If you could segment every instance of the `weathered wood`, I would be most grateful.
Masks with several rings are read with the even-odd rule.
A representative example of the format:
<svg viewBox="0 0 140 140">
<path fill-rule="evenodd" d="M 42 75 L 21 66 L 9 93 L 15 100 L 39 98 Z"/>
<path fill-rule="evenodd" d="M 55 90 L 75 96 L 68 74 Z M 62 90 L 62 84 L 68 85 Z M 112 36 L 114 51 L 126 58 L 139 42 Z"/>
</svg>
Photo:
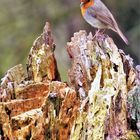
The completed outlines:
<svg viewBox="0 0 140 140">
<path fill-rule="evenodd" d="M 54 55 L 55 43 L 54 45 L 53 39 L 51 33 L 50 24 L 48 23 L 47 22 L 44 28 L 43 34 L 37 38 L 33 44 L 33 45 L 30 51 L 27 63 L 27 69 L 28 79 L 33 81 L 38 82 L 45 80 L 60 80 L 59 74 L 57 68 L 56 61 Z"/>
<path fill-rule="evenodd" d="M 139 140 L 140 132 L 140 106 L 139 108 L 140 100 L 140 70 L 139 65 L 134 69 L 132 58 L 126 55 L 123 51 L 118 49 L 111 38 L 106 35 L 100 33 L 93 37 L 92 33 L 88 34 L 84 31 L 80 31 L 74 34 L 70 42 L 67 43 L 67 50 L 72 62 L 72 66 L 68 73 L 70 85 L 67 84 L 60 81 L 60 77 L 57 68 L 56 60 L 54 56 L 54 44 L 49 23 L 46 24 L 42 35 L 36 39 L 30 51 L 27 62 L 27 76 L 23 70 L 22 65 L 18 65 L 9 70 L 2 80 L 0 88 L 0 97 L 1 101 L 0 106 L 0 133 L 1 139 L 19 140 L 34 139 L 39 139 L 43 140 L 47 139 L 56 140 L 56 139 L 65 140 L 69 139 L 72 140 L 120 140 Z"/>
<path fill-rule="evenodd" d="M 131 133 L 130 126 L 127 121 L 127 100 L 128 92 L 133 89 L 136 84 L 136 71 L 133 67 L 132 59 L 128 55 L 127 57 L 121 49 L 120 51 L 109 36 L 99 34 L 93 38 L 92 34 L 87 35 L 86 31 L 81 31 L 74 34 L 74 37 L 72 37 L 71 42 L 69 42 L 67 47 L 69 54 L 72 59 L 72 67 L 69 73 L 69 77 L 72 85 L 76 88 L 80 95 L 79 95 L 83 101 L 81 108 L 81 115 L 77 119 L 74 126 L 74 130 L 71 134 L 71 139 L 90 139 L 94 140 L 101 139 L 109 139 L 113 140 L 120 139 L 131 139 L 133 134 L 129 135 Z M 135 133 L 133 137 L 137 137 Z"/>
</svg>

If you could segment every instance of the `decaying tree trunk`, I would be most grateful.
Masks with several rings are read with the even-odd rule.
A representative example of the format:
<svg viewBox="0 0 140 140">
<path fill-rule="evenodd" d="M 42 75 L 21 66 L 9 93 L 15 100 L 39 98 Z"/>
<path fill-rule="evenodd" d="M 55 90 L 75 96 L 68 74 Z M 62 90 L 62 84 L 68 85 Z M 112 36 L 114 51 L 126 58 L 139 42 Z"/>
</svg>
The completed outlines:
<svg viewBox="0 0 140 140">
<path fill-rule="evenodd" d="M 28 57 L 27 64 L 27 74 L 23 71 L 23 66 L 20 64 L 8 70 L 1 83 L 0 90 L 0 138 L 6 140 L 29 140 L 27 139 L 36 140 L 54 140 L 58 139 L 63 140 L 123 140 L 139 140 L 140 132 L 140 66 L 134 68 L 132 59 L 121 50 L 118 49 L 111 38 L 106 35 L 99 34 L 93 38 L 92 34 L 87 35 L 86 31 L 80 31 L 74 34 L 74 37 L 71 38 L 71 42 L 67 42 L 67 50 L 72 62 L 72 66 L 68 73 L 70 84 L 61 82 L 59 72 L 58 72 L 56 60 L 54 56 L 55 44 L 54 44 L 49 23 L 46 24 L 42 35 L 35 40 Z"/>
</svg>

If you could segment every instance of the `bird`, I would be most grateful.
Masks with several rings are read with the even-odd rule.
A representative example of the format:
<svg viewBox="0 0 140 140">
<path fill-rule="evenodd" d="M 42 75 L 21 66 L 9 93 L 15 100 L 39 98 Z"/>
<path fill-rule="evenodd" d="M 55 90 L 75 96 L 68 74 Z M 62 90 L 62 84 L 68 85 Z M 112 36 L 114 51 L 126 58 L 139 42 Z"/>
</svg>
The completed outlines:
<svg viewBox="0 0 140 140">
<path fill-rule="evenodd" d="M 117 23 L 115 19 L 110 11 L 101 0 L 80 0 L 80 6 L 82 15 L 85 20 L 92 26 L 96 28 L 100 31 L 102 29 L 110 29 L 117 33 L 123 40 L 128 46 L 128 41 L 127 39 L 119 28 Z"/>
</svg>

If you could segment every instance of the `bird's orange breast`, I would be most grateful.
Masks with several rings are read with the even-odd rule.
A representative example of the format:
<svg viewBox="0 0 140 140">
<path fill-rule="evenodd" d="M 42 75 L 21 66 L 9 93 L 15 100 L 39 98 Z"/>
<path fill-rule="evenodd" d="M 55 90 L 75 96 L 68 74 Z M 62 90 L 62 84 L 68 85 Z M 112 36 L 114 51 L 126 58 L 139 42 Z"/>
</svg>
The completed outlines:
<svg viewBox="0 0 140 140">
<path fill-rule="evenodd" d="M 87 9 L 88 8 L 94 5 L 94 0 L 91 0 L 91 1 L 84 4 L 81 8 L 82 15 L 84 16 L 85 13 Z"/>
</svg>

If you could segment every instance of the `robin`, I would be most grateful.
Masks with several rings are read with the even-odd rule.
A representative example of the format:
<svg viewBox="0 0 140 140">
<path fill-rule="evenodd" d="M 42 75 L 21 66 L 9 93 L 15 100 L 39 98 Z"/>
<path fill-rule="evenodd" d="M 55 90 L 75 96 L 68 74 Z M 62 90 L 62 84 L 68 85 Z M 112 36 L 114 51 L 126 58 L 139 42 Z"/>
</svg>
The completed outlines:
<svg viewBox="0 0 140 140">
<path fill-rule="evenodd" d="M 116 32 L 123 40 L 126 44 L 128 44 L 128 40 L 127 39 L 123 34 L 119 28 L 118 25 L 113 16 L 109 10 L 104 4 L 101 0 L 79 0 L 81 1 L 80 8 L 81 6 L 81 11 L 82 15 L 87 22 L 92 26 L 96 28 L 98 28 L 98 30 L 103 29 L 110 29 Z"/>
</svg>

